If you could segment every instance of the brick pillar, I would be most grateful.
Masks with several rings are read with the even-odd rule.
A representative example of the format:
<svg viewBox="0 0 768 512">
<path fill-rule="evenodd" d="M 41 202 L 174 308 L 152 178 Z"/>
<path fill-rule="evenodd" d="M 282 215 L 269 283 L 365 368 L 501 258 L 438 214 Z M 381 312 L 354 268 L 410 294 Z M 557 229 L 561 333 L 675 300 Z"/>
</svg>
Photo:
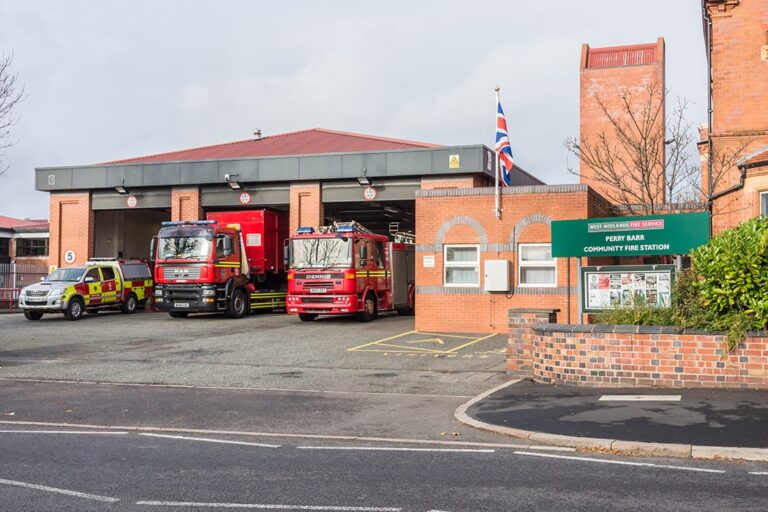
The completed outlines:
<svg viewBox="0 0 768 512">
<path fill-rule="evenodd" d="M 171 203 L 171 221 L 191 221 L 203 219 L 203 213 L 201 205 L 199 187 L 174 187 L 172 190 Z"/>
<path fill-rule="evenodd" d="M 291 184 L 290 189 L 290 234 L 295 233 L 297 228 L 301 226 L 307 226 L 316 227 L 324 223 L 324 211 L 321 193 L 321 185 L 318 181 L 305 183 Z"/>
<path fill-rule="evenodd" d="M 78 265 L 82 265 L 93 255 L 94 235 L 94 213 L 91 207 L 91 197 L 89 192 L 83 193 L 51 193 L 50 200 L 49 255 L 48 265 L 57 267 Z M 65 261 L 66 252 L 74 255 L 74 261 Z"/>
<path fill-rule="evenodd" d="M 533 368 L 532 340 L 533 332 L 529 327 L 534 324 L 549 323 L 555 323 L 558 309 L 509 309 L 509 335 L 506 362 L 507 374 L 517 378 L 531 377 Z"/>
</svg>

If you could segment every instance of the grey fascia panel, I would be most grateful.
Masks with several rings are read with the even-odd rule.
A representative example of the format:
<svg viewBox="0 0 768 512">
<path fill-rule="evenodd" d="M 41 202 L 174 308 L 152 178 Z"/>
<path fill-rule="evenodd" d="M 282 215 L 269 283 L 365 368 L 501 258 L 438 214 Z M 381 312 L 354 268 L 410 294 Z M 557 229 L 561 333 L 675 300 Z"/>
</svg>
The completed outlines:
<svg viewBox="0 0 768 512">
<path fill-rule="evenodd" d="M 224 180 L 224 174 L 230 171 L 228 166 L 222 169 L 220 161 L 200 161 L 198 162 L 191 162 L 184 166 L 181 172 L 186 183 L 193 184 L 200 184 L 209 183 L 218 178 L 222 183 Z"/>
<path fill-rule="evenodd" d="M 299 179 L 299 157 L 291 157 L 285 158 L 281 157 L 279 158 L 269 158 L 261 159 L 259 165 L 259 181 L 282 181 L 289 180 L 291 181 Z"/>
<path fill-rule="evenodd" d="M 120 165 L 116 166 L 97 167 L 100 169 L 106 169 L 106 175 L 107 179 L 106 186 L 111 188 L 123 184 L 128 188 L 141 186 L 143 181 L 143 166 Z"/>
<path fill-rule="evenodd" d="M 106 167 L 95 167 L 93 168 L 80 168 L 72 170 L 72 187 L 75 189 L 104 188 L 108 185 Z"/>
<path fill-rule="evenodd" d="M 481 145 L 412 150 L 323 154 L 311 155 L 171 162 L 40 168 L 36 168 L 36 189 L 45 191 L 110 188 L 120 184 L 124 178 L 126 187 L 187 185 L 223 183 L 225 173 L 239 174 L 241 182 L 262 182 L 313 180 L 328 180 L 359 177 L 365 167 L 368 176 L 376 177 L 421 176 L 463 173 L 484 173 L 492 176 L 493 172 L 487 169 L 488 154 L 493 154 L 490 149 Z M 448 159 L 451 154 L 460 154 L 461 168 L 449 169 Z M 78 173 L 77 186 L 73 184 L 72 175 L 74 169 Z M 54 176 L 54 184 L 48 185 L 48 175 Z M 106 179 L 97 174 L 106 172 Z"/>
<path fill-rule="evenodd" d="M 290 201 L 290 190 L 289 185 L 264 186 L 247 186 L 243 187 L 243 191 L 247 192 L 251 195 L 251 200 L 247 207 L 256 208 L 261 206 L 282 205 L 288 205 Z M 237 207 L 242 207 L 240 200 L 241 191 L 233 191 L 227 186 L 201 187 L 201 206 L 206 207 L 230 206 Z"/>
<path fill-rule="evenodd" d="M 375 180 L 376 190 L 377 194 L 376 201 L 415 200 L 415 191 L 420 189 L 420 180 L 415 180 L 407 181 L 403 180 L 393 181 L 383 181 Z M 346 181 L 340 182 L 322 183 L 322 197 L 324 203 L 349 202 L 364 201 L 363 192 L 365 188 L 355 181 L 353 182 Z"/>
<path fill-rule="evenodd" d="M 137 206 L 129 209 L 155 208 L 171 208 L 171 191 L 168 189 L 136 189 L 130 191 L 132 196 L 137 197 Z M 91 209 L 96 210 L 128 209 L 127 202 L 128 195 L 121 195 L 114 191 L 108 190 L 92 191 L 91 198 Z"/>
<path fill-rule="evenodd" d="M 342 176 L 342 157 L 339 155 L 324 155 L 318 156 L 300 157 L 299 177 L 303 180 L 338 179 Z"/>
</svg>

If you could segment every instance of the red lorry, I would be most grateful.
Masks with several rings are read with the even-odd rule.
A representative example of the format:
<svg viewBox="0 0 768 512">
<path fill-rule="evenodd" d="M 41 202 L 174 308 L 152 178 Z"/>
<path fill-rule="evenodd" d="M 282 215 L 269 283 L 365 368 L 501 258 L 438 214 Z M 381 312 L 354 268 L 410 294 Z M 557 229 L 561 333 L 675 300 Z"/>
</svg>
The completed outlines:
<svg viewBox="0 0 768 512">
<path fill-rule="evenodd" d="M 312 321 L 320 314 L 358 314 L 361 320 L 369 321 L 375 318 L 379 312 L 395 310 L 402 314 L 413 313 L 414 300 L 415 265 L 413 245 L 391 241 L 385 236 L 372 233 L 356 222 L 349 222 L 320 227 L 316 230 L 310 227 L 300 227 L 290 241 L 289 254 L 287 313 L 298 315 L 302 321 Z"/>
<path fill-rule="evenodd" d="M 228 317 L 239 318 L 253 310 L 269 310 L 285 307 L 285 286 L 286 276 L 283 249 L 288 237 L 287 219 L 284 213 L 267 210 L 209 212 L 205 221 L 163 222 L 151 250 L 155 260 L 155 306 L 175 317 L 185 317 L 190 313 L 223 311 Z"/>
</svg>

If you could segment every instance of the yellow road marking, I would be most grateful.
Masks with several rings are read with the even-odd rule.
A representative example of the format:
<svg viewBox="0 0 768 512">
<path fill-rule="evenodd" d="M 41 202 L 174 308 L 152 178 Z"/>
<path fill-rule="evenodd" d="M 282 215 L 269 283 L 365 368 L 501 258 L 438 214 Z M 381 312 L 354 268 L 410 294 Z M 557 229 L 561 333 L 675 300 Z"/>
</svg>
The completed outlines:
<svg viewBox="0 0 768 512">
<path fill-rule="evenodd" d="M 407 343 L 411 344 L 422 343 L 436 343 L 440 345 L 445 345 L 445 343 L 442 339 L 438 338 L 427 338 L 429 339 L 424 339 L 407 341 Z"/>
<path fill-rule="evenodd" d="M 459 346 L 447 351 L 447 353 L 452 353 L 485 340 L 495 336 L 499 333 L 493 333 L 491 334 L 486 336 L 467 343 Z"/>
<path fill-rule="evenodd" d="M 435 336 L 440 337 L 447 337 L 458 338 L 474 340 L 477 337 L 473 336 L 453 335 L 441 333 L 434 333 L 428 332 L 418 331 L 419 334 Z"/>
<path fill-rule="evenodd" d="M 442 350 L 423 348 L 424 347 L 410 347 L 398 345 L 387 344 L 381 343 L 376 346 L 383 347 L 388 347 L 400 350 L 402 352 L 414 352 L 437 353 L 443 353 Z M 391 352 L 393 350 L 388 350 Z"/>
<path fill-rule="evenodd" d="M 410 334 L 416 333 L 418 331 L 411 331 L 396 335 L 386 338 L 368 343 L 358 346 L 347 349 L 347 351 L 353 351 L 357 350 L 373 345 L 383 342 L 388 341 L 406 336 Z"/>
</svg>

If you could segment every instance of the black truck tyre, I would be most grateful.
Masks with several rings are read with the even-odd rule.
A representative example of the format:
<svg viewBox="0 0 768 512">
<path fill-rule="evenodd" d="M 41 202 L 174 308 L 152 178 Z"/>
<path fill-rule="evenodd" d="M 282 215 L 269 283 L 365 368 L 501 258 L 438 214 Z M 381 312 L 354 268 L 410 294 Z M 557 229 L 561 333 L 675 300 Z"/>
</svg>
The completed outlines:
<svg viewBox="0 0 768 512">
<path fill-rule="evenodd" d="M 83 300 L 79 297 L 75 297 L 70 300 L 64 313 L 65 316 L 68 320 L 73 321 L 79 320 L 82 317 L 85 310 L 85 306 Z"/>
<path fill-rule="evenodd" d="M 359 315 L 359 319 L 363 322 L 369 322 L 373 320 L 377 317 L 377 303 L 376 296 L 370 291 L 366 296 L 363 305 L 363 311 Z"/>
<path fill-rule="evenodd" d="M 42 318 L 43 314 L 43 313 L 35 311 L 25 310 L 24 313 L 25 318 L 32 321 L 40 320 Z"/>
<path fill-rule="evenodd" d="M 135 312 L 138 306 L 138 300 L 135 294 L 132 293 L 128 295 L 125 301 L 121 306 L 121 311 L 125 314 L 131 314 Z"/>
<path fill-rule="evenodd" d="M 230 318 L 241 318 L 247 314 L 249 307 L 246 294 L 241 288 L 236 288 L 233 292 L 230 300 L 227 305 L 226 316 Z"/>
</svg>

